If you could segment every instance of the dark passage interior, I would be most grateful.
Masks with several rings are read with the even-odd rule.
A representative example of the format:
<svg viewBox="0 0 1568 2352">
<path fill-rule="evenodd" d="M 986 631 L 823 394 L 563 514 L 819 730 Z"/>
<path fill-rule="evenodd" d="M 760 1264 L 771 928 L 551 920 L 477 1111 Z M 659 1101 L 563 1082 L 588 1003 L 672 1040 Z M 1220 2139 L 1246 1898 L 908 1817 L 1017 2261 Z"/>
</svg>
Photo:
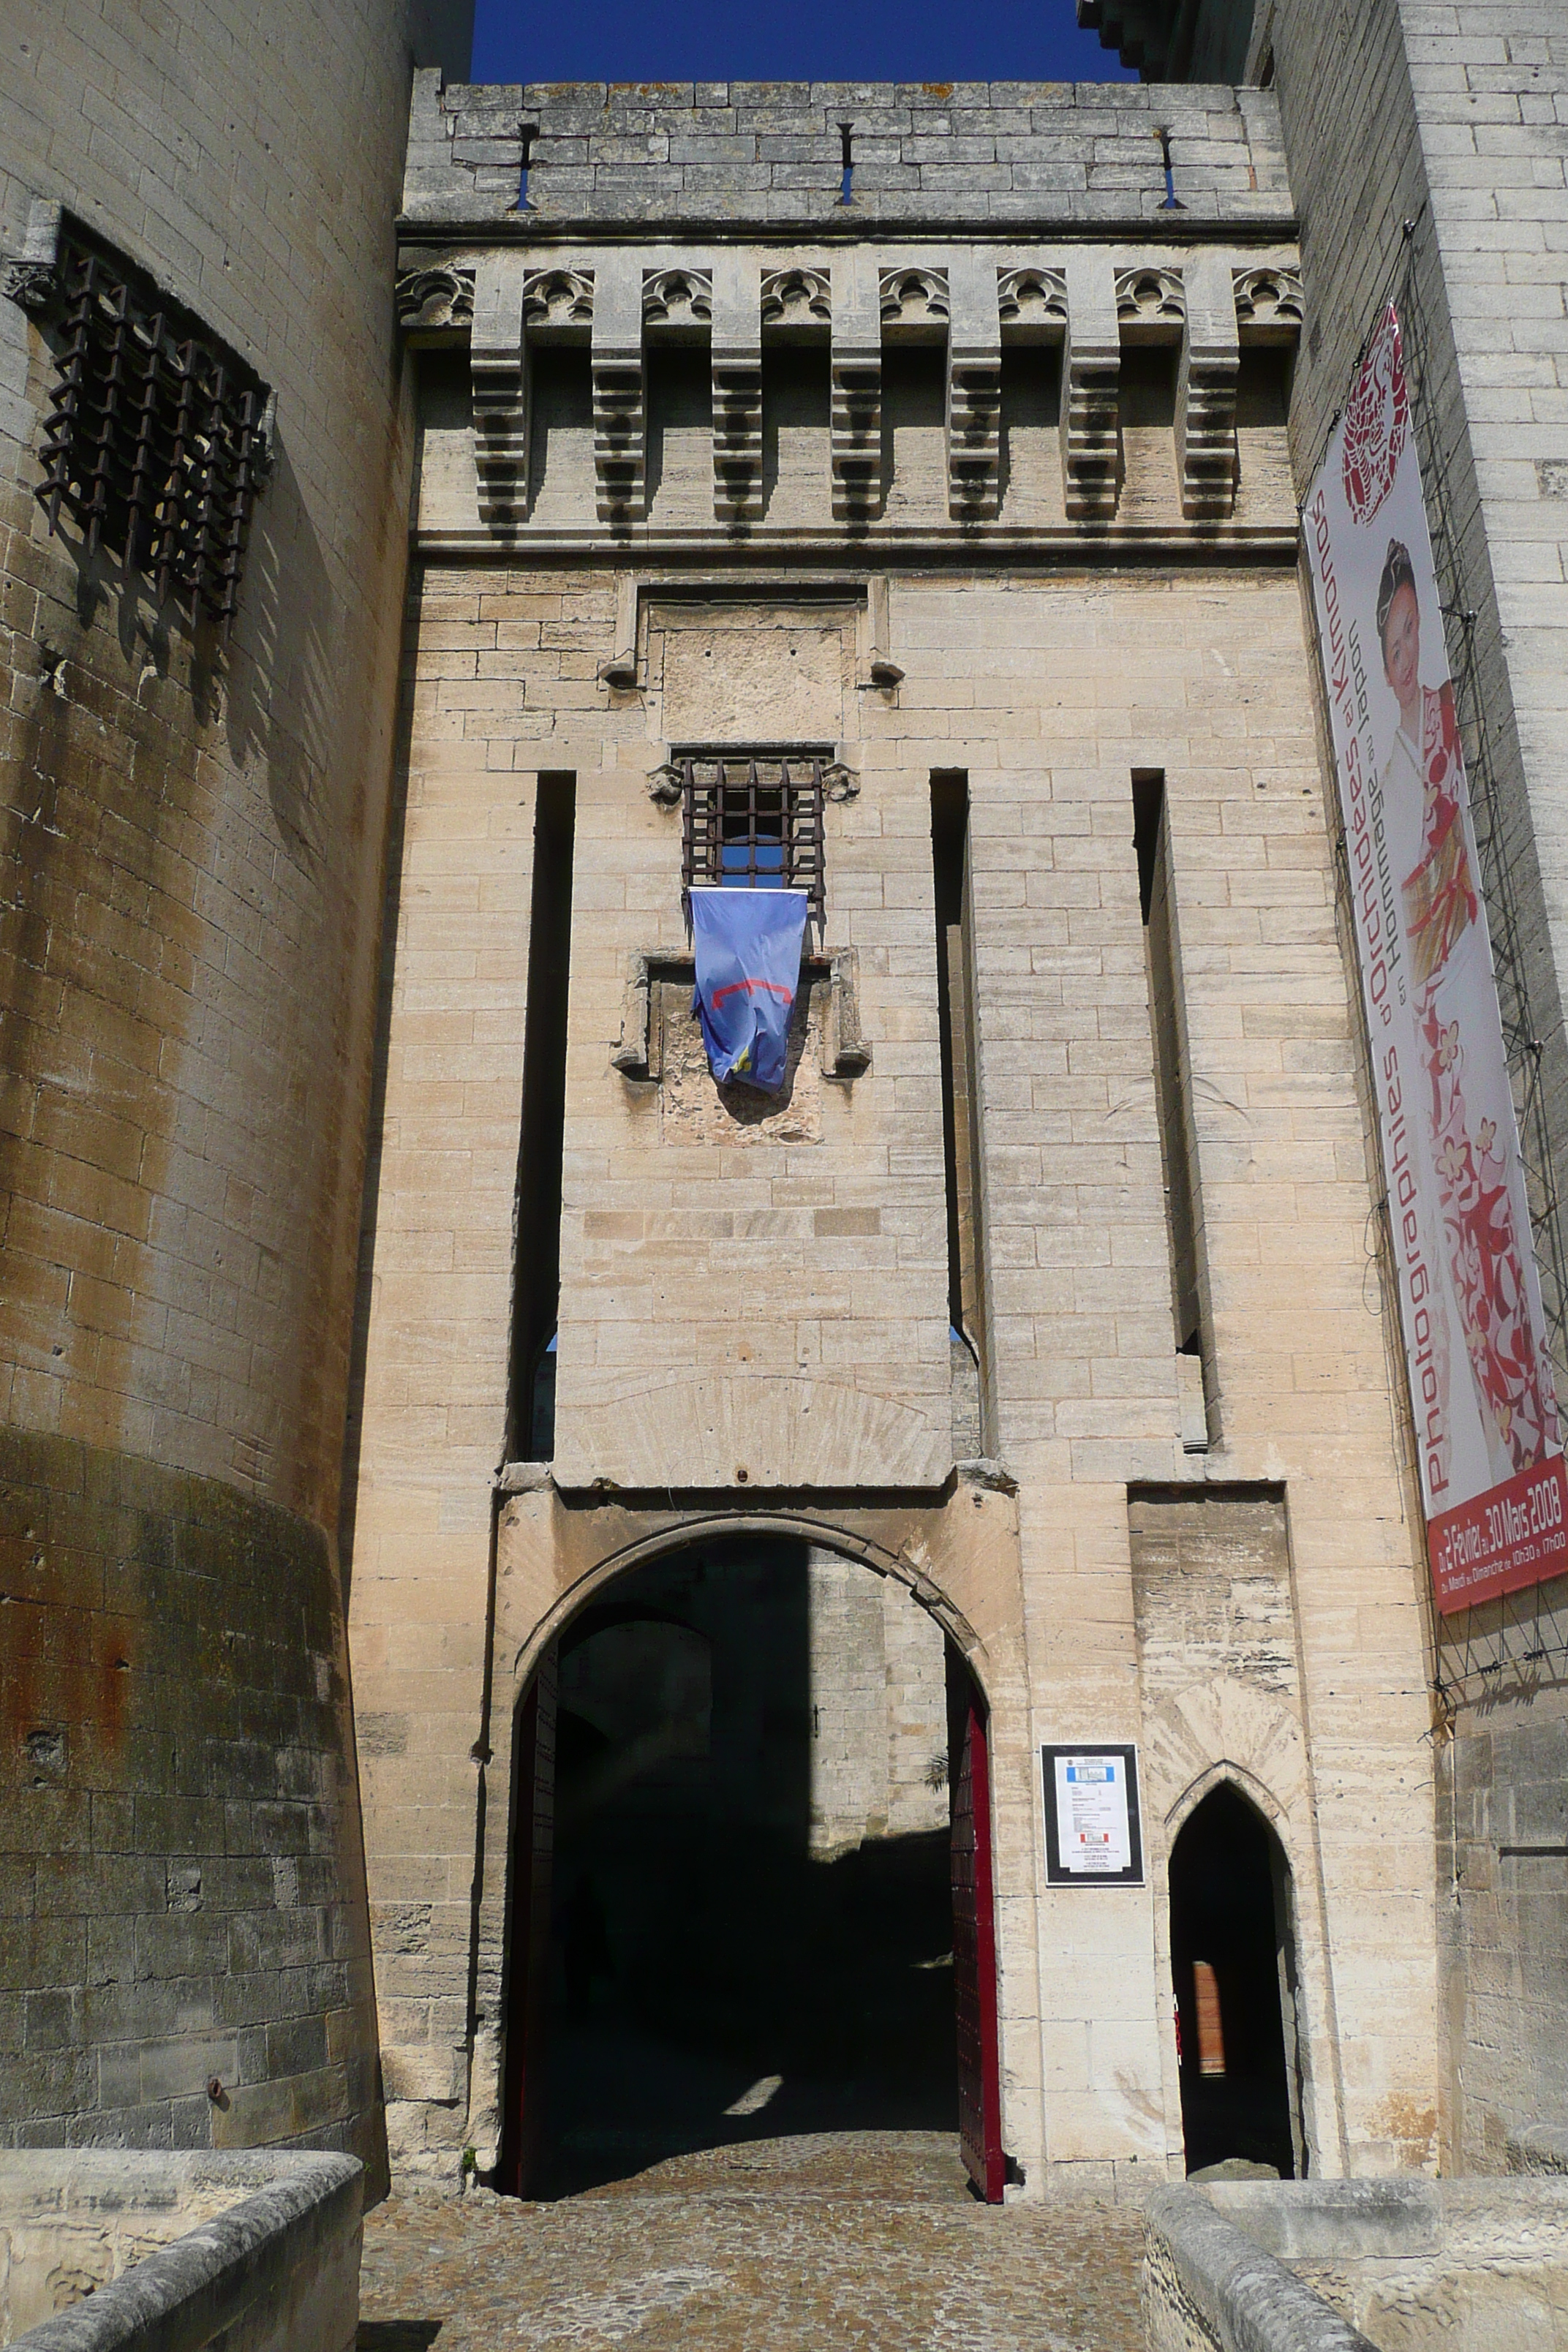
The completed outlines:
<svg viewBox="0 0 1568 2352">
<path fill-rule="evenodd" d="M 537 1985 L 528 2193 L 565 2195 L 684 2152 L 750 2138 L 851 2129 L 958 2128 L 948 1777 L 949 1666 L 942 1633 L 900 1585 L 796 1541 L 737 1538 L 684 1550 L 618 1579 L 562 1636 L 555 1657 L 554 1797 L 547 1932 L 536 1908 L 535 1946 L 549 1956 Z M 537 1879 L 520 1850 L 513 1885 Z M 538 1824 L 530 1818 L 519 1834 L 537 1850 Z M 513 1954 L 514 1999 L 526 1970 Z"/>
<path fill-rule="evenodd" d="M 1172 1961 L 1179 2022 L 1183 2118 L 1188 2175 L 1229 2158 L 1268 2166 L 1287 2179 L 1303 2171 L 1290 2022 L 1295 2008 L 1288 1869 L 1281 1849 L 1264 1820 L 1237 1790 L 1222 1784 L 1205 1798 L 1183 1827 L 1173 1850 L 1170 1866 Z"/>
<path fill-rule="evenodd" d="M 549 1460 L 553 1451 L 555 1342 L 560 1286 L 560 1234 L 576 776 L 569 772 L 542 772 L 537 778 L 521 1118 L 516 1203 L 517 1254 L 511 1347 L 509 1453 L 515 1459 Z"/>
</svg>

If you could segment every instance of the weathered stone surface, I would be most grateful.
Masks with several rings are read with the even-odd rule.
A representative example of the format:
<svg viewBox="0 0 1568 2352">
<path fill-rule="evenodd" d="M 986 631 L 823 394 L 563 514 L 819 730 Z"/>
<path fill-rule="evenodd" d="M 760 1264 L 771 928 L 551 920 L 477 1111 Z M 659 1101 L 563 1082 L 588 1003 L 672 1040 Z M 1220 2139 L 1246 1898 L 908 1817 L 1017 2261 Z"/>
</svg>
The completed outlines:
<svg viewBox="0 0 1568 2352">
<path fill-rule="evenodd" d="M 0 298 L 0 982 L 5 1017 L 0 1406 L 6 1425 L 1 1845 L 10 1898 L 0 1931 L 0 2137 L 191 2145 L 272 2135 L 355 2146 L 379 2173 L 374 2032 L 335 1543 L 352 1332 L 353 1234 L 363 1155 L 409 463 L 387 238 L 409 126 L 406 57 L 425 12 L 387 0 L 332 29 L 302 7 L 234 18 L 196 0 L 132 25 L 22 2 L 10 18 L 0 250 L 22 253 L 36 199 L 65 205 L 232 348 L 277 394 L 273 475 L 257 500 L 231 637 L 191 619 L 67 520 L 54 537 L 33 494 L 60 348 L 59 324 Z"/>
<path fill-rule="evenodd" d="M 241 2342 L 257 2352 L 350 2352 L 357 2335 L 363 2168 L 353 2158 L 321 2155 L 179 2156 L 106 2151 L 0 2156 L 0 2332 L 41 2352 L 149 2352 L 174 2342 L 192 2347 Z"/>
<path fill-rule="evenodd" d="M 861 790 L 826 811 L 828 944 L 856 947 L 871 1071 L 821 1096 L 822 1141 L 672 1154 L 658 1092 L 615 1067 L 631 956 L 679 950 L 679 817 L 647 795 L 671 728 L 652 623 L 668 593 L 643 597 L 636 687 L 597 677 L 621 638 L 619 572 L 515 562 L 425 573 L 416 610 L 414 714 L 354 1584 L 357 1696 L 369 1715 L 409 1720 L 408 1753 L 364 1757 L 376 1903 L 432 1907 L 425 1951 L 381 1960 L 386 2040 L 447 2048 L 464 2031 L 478 1726 L 510 1721 L 538 1641 L 629 1545 L 746 1521 L 744 1429 L 768 1435 L 856 1396 L 924 1394 L 952 1453 L 929 795 L 933 770 L 968 774 L 994 1386 L 985 1445 L 1018 1480 L 1018 1534 L 972 1538 L 1011 1498 L 959 1486 L 951 1499 L 879 1505 L 880 1538 L 971 1630 L 994 1711 L 1007 2140 L 1031 2179 L 1131 2180 L 1181 2158 L 1168 2000 L 1149 1889 L 1034 1894 L 1041 1817 L 1036 1724 L 1145 1743 L 1151 1853 L 1191 1780 L 1236 1760 L 1274 1805 L 1301 1904 L 1319 2106 L 1314 2164 L 1422 2162 L 1436 2125 L 1435 1955 L 1418 1604 L 1387 1412 L 1384 1342 L 1363 1296 L 1367 1186 L 1299 592 L 1289 574 L 1200 575 L 894 572 L 884 647 L 897 687 L 840 688 Z M 573 766 L 579 778 L 560 1431 L 576 1481 L 637 1461 L 669 1479 L 718 1478 L 710 1509 L 513 1495 L 498 1534 L 495 1673 L 485 1654 L 491 1474 L 502 1438 L 533 774 Z M 1224 1420 L 1224 1479 L 1276 1481 L 1289 1495 L 1289 1568 L 1276 1505 L 1187 1613 L 1140 1621 L 1127 1486 L 1191 1478 L 1182 1444 L 1143 943 L 1131 836 L 1131 772 L 1164 768 Z M 507 1756 L 487 1766 L 487 1854 L 470 2109 L 399 2107 L 405 2164 L 438 2171 L 492 2133 L 506 1916 Z M 720 630 L 690 602 L 690 642 L 725 669 L 730 728 L 769 708 L 777 656 L 753 592 Z M 848 1451 L 848 1423 L 812 1465 L 875 1481 L 900 1457 L 888 1433 Z M 774 1496 L 760 1504 L 830 1549 L 865 1517 Z M 922 466 L 939 515 L 947 492 L 938 373 Z M 1364 1815 L 1371 1789 L 1386 1829 L 1368 1887 Z M 1329 2059 L 1336 2034 L 1359 2058 L 1342 2091 Z M 1287 1331 L 1276 1310 L 1284 1267 L 1300 1303 Z M 471 1108 L 448 1125 L 455 1055 Z M 775 612 L 786 648 L 800 608 L 786 593 Z M 1347 1642 L 1345 1612 L 1377 1638 Z"/>
<path fill-rule="evenodd" d="M 383 2161 L 367 1916 L 364 1911 L 344 1627 L 328 1540 L 307 1521 L 224 1486 L 14 1428 L 0 1440 L 0 1543 L 9 1616 L 0 1818 L 9 1900 L 0 1922 L 0 2129 L 7 2145 L 43 2147 L 113 2142 L 233 2147 L 281 2139 L 353 2150 L 378 2179 Z"/>
<path fill-rule="evenodd" d="M 1163 2191 L 1150 2201 L 1142 2296 L 1151 2352 L 1202 2352 L 1245 2344 L 1266 2352 L 1291 2352 L 1305 2345 L 1331 2352 L 1366 2352 L 1383 2341 L 1440 2342 L 1468 2352 L 1549 2342 L 1557 2327 L 1568 2263 L 1568 2183 L 1553 2180 L 1405 2179 L 1223 2184 Z"/>
<path fill-rule="evenodd" d="M 1143 2352 L 1136 2280 L 1143 2225 L 1137 2210 L 1084 2200 L 986 2213 L 970 2201 L 948 2138 L 931 2133 L 860 2134 L 742 2143 L 664 2163 L 623 2187 L 547 2206 L 484 2198 L 395 2197 L 367 2221 L 363 2309 L 389 2344 L 438 2322 L 443 2352 L 480 2352 L 500 2328 L 522 2326 L 543 2344 L 559 2336 L 602 2352 L 635 2329 L 652 2344 L 710 2352 L 888 2352 L 961 2336 L 1002 2345 L 1047 2342 L 1066 2352 Z"/>
<path fill-rule="evenodd" d="M 515 99 L 448 87 L 426 76 L 418 92 L 403 211 L 409 221 L 495 218 L 515 202 L 518 113 L 539 124 L 529 196 L 541 227 L 608 220 L 667 222 L 701 217 L 717 207 L 731 221 L 831 221 L 840 203 L 840 123 L 851 122 L 855 164 L 850 220 L 866 226 L 1030 218 L 1155 221 L 1166 194 L 1157 125 L 1169 124 L 1179 194 L 1190 217 L 1289 225 L 1289 201 L 1278 131 L 1265 92 L 1250 93 L 1245 109 L 1232 89 L 1179 91 L 1116 85 L 1014 84 L 915 87 L 910 94 L 880 85 L 731 85 L 730 106 L 699 105 L 689 84 L 531 86 Z"/>
</svg>

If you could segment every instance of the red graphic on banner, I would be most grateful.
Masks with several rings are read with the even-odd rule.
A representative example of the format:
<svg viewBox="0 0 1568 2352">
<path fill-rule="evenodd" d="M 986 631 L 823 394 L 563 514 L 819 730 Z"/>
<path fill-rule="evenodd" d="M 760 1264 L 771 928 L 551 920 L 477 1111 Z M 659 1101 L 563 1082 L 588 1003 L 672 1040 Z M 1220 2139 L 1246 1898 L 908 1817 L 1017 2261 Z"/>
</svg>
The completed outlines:
<svg viewBox="0 0 1568 2352">
<path fill-rule="evenodd" d="M 1438 1608 L 1446 1615 L 1568 1571 L 1568 1477 L 1560 1454 L 1448 1512 L 1431 1518 L 1428 1525 L 1429 1557 Z"/>
<path fill-rule="evenodd" d="M 1393 487 L 1408 435 L 1410 412 L 1397 318 L 1391 305 L 1372 341 L 1347 403 L 1343 426 L 1343 488 L 1351 513 L 1357 524 L 1364 524 L 1378 511 Z"/>
<path fill-rule="evenodd" d="M 1449 683 L 1422 691 L 1423 856 L 1402 887 L 1415 987 L 1414 1003 L 1428 1097 L 1426 1109 L 1451 1281 L 1471 1370 L 1496 1459 L 1516 1472 L 1533 1465 L 1560 1443 L 1550 1366 L 1533 1331 L 1521 1244 L 1510 1195 L 1507 1142 L 1494 1118 L 1474 1115 L 1466 1105 L 1466 1029 L 1461 995 L 1447 1003 L 1443 983 L 1456 950 L 1472 931 L 1479 914 L 1463 818 L 1466 786 Z"/>
<path fill-rule="evenodd" d="M 1497 987 L 1396 313 L 1388 305 L 1366 349 L 1304 512 L 1345 834 L 1352 897 L 1431 1569 L 1439 1606 L 1447 1614 L 1568 1572 L 1568 1479 Z"/>
</svg>

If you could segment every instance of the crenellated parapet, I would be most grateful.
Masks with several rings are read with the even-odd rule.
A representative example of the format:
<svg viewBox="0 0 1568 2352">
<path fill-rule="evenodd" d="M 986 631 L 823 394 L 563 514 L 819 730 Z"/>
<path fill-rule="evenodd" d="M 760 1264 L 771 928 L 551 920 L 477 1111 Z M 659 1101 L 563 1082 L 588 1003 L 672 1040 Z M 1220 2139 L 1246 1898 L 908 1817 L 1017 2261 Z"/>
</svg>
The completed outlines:
<svg viewBox="0 0 1568 2352">
<path fill-rule="evenodd" d="M 1047 226 L 1110 236 L 1161 228 L 1169 218 L 1162 131 L 1169 138 L 1180 205 L 1189 223 L 1279 236 L 1293 232 L 1278 107 L 1272 91 L 1209 86 L 1173 89 L 1123 84 L 896 84 L 712 83 L 443 86 L 436 73 L 416 74 L 403 203 L 404 226 L 436 231 L 500 226 L 546 235 L 808 236 L 842 224 L 880 236 L 1027 232 Z M 847 126 L 853 175 L 845 203 L 843 137 Z M 527 147 L 526 212 L 518 206 Z"/>
<path fill-rule="evenodd" d="M 977 548 L 1019 532 L 1053 545 L 1115 531 L 1147 540 L 1289 533 L 1277 462 L 1262 466 L 1276 514 L 1248 499 L 1236 415 L 1249 353 L 1293 342 L 1302 328 L 1300 267 L 1276 102 L 1264 89 L 1046 84 L 888 87 L 773 84 L 451 88 L 416 74 L 396 280 L 399 326 L 415 349 L 470 348 L 471 499 L 466 450 L 450 437 L 426 483 L 420 530 L 474 541 L 515 532 L 583 547 L 605 526 L 684 545 L 786 531 L 796 545 L 846 530 L 937 545 L 954 532 Z M 707 394 L 693 374 L 695 352 L 707 352 Z M 1149 442 L 1151 401 L 1168 441 Z"/>
</svg>

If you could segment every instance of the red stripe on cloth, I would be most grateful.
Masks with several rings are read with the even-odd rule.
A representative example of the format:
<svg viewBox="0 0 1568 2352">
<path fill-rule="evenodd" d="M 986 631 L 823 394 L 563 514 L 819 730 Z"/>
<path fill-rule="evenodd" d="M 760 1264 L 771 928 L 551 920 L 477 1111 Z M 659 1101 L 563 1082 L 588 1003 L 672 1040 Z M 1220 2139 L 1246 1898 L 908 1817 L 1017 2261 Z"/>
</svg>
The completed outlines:
<svg viewBox="0 0 1568 2352">
<path fill-rule="evenodd" d="M 792 999 L 795 992 L 793 988 L 763 980 L 747 979 L 725 985 L 713 992 L 712 1002 L 715 1006 L 730 994 L 739 992 L 753 992 L 761 991 L 773 993 L 787 1000 Z"/>
</svg>

